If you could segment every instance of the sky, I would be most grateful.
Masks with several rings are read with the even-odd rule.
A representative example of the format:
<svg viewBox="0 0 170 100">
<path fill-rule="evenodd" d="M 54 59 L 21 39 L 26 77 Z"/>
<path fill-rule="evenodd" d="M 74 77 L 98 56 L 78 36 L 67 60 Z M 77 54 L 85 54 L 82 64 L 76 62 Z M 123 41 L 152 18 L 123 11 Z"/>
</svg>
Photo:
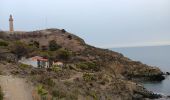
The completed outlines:
<svg viewBox="0 0 170 100">
<path fill-rule="evenodd" d="M 0 0 L 0 30 L 8 30 L 9 24 L 8 19 L 9 21 L 9 15 L 12 14 L 14 18 L 14 29 L 18 31 L 30 31 L 51 28 L 65 29 L 69 32 L 77 35 L 84 39 L 88 44 L 98 47 L 106 48 L 119 47 L 143 46 L 160 45 L 170 45 L 170 0 Z"/>
</svg>

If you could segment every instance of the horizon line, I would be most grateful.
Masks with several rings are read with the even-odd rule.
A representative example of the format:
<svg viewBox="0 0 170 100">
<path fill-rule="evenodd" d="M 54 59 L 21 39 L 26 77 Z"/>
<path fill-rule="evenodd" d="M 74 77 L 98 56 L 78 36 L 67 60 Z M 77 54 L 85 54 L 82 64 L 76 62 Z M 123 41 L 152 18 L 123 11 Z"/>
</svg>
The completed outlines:
<svg viewBox="0 0 170 100">
<path fill-rule="evenodd" d="M 160 44 L 146 45 L 134 45 L 120 46 L 114 46 L 108 47 L 96 46 L 96 47 L 108 49 L 115 48 L 132 48 L 145 47 L 150 47 L 163 46 L 170 46 L 170 42 L 169 44 Z"/>
</svg>

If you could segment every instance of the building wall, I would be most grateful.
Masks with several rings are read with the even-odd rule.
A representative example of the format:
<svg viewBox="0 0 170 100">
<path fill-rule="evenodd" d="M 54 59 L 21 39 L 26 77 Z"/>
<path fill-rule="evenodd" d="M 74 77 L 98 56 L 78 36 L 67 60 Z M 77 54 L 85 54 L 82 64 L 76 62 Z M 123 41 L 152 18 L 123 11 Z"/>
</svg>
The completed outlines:
<svg viewBox="0 0 170 100">
<path fill-rule="evenodd" d="M 29 59 L 21 58 L 23 59 L 19 60 L 19 62 L 25 64 L 30 65 L 36 68 L 38 68 L 38 61 L 34 60 L 33 61 L 30 57 Z M 40 64 L 44 65 L 45 68 L 47 68 L 49 64 L 49 62 L 40 62 Z"/>
</svg>

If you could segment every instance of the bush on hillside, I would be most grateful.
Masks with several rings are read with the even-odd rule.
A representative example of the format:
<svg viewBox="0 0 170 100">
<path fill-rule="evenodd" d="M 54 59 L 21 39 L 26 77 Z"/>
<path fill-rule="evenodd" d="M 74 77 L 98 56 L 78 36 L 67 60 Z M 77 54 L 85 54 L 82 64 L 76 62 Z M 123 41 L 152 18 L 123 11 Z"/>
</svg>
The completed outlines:
<svg viewBox="0 0 170 100">
<path fill-rule="evenodd" d="M 18 41 L 14 42 L 14 44 L 8 49 L 10 49 L 12 53 L 16 54 L 18 58 L 21 58 L 22 56 L 26 56 L 29 52 L 31 48 L 29 46 L 22 42 Z"/>
<path fill-rule="evenodd" d="M 92 74 L 88 73 L 84 73 L 83 76 L 83 80 L 86 81 L 90 81 L 95 80 L 95 76 Z"/>
<path fill-rule="evenodd" d="M 59 49 L 60 48 L 62 47 L 58 45 L 55 40 L 51 40 L 50 42 L 49 40 L 49 50 L 51 51 L 55 51 Z"/>
<path fill-rule="evenodd" d="M 61 29 L 61 32 L 64 33 L 67 31 L 65 29 Z"/>
<path fill-rule="evenodd" d="M 70 40 L 73 38 L 71 37 L 73 36 L 69 35 L 66 37 Z"/>
<path fill-rule="evenodd" d="M 0 100 L 3 100 L 3 97 L 4 95 L 0 86 Z"/>
<path fill-rule="evenodd" d="M 30 68 L 30 66 L 25 64 L 20 63 L 19 66 L 19 68 L 23 69 Z"/>
<path fill-rule="evenodd" d="M 31 40 L 29 44 L 29 46 L 36 46 L 34 47 L 39 48 L 40 44 L 38 41 L 35 41 Z"/>
<path fill-rule="evenodd" d="M 59 66 L 55 65 L 53 65 L 52 70 L 57 73 L 58 72 L 62 70 Z"/>
<path fill-rule="evenodd" d="M 63 98 L 67 96 L 66 94 L 67 93 L 62 90 L 58 90 L 56 89 L 52 91 L 52 96 L 59 99 Z"/>
<path fill-rule="evenodd" d="M 99 68 L 96 63 L 92 62 L 79 62 L 81 63 L 77 63 L 76 66 L 81 69 L 83 70 L 87 70 L 98 71 L 99 69 Z"/>
<path fill-rule="evenodd" d="M 58 52 L 58 53 L 60 59 L 67 60 L 71 57 L 72 53 L 69 51 L 64 49 L 60 49 Z"/>
<path fill-rule="evenodd" d="M 0 41 L 0 46 L 8 46 L 9 43 L 5 41 Z"/>
<path fill-rule="evenodd" d="M 38 85 L 40 86 L 37 86 L 37 92 L 41 98 L 41 100 L 47 99 L 46 98 L 46 97 L 48 93 L 48 92 L 42 85 Z"/>
</svg>

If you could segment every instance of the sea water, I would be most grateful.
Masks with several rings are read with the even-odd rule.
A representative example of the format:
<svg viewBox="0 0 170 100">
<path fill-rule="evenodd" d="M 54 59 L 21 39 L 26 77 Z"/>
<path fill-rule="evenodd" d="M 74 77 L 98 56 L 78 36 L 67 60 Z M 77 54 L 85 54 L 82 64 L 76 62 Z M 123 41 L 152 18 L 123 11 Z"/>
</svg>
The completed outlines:
<svg viewBox="0 0 170 100">
<path fill-rule="evenodd" d="M 133 60 L 137 61 L 141 61 L 141 62 L 152 66 L 156 66 L 160 68 L 163 72 L 170 72 L 170 46 L 149 46 L 145 47 L 136 47 L 120 48 L 113 48 L 110 50 L 116 51 L 121 53 L 125 56 Z M 161 82 L 149 82 L 143 83 L 144 87 L 148 89 L 149 90 L 156 92 L 154 93 L 159 93 L 167 95 L 170 95 L 170 77 L 168 77 L 170 76 L 166 77 L 166 79 Z"/>
</svg>

